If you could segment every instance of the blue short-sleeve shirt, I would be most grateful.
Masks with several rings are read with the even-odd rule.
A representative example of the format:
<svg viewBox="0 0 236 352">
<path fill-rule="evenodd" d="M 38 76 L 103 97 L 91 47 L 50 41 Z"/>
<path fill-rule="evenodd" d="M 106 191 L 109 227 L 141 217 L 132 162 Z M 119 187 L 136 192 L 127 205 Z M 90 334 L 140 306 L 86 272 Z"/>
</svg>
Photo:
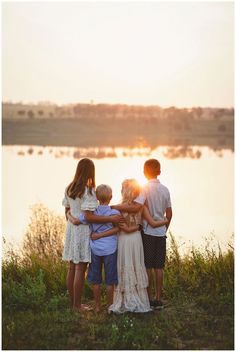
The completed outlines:
<svg viewBox="0 0 236 352">
<path fill-rule="evenodd" d="M 104 256 L 109 255 L 113 253 L 117 250 L 117 234 L 114 235 L 102 238 L 95 240 L 90 240 L 90 245 L 92 252 L 96 255 L 100 256 Z M 105 216 L 120 215 L 120 211 L 113 209 L 108 205 L 99 205 L 95 211 L 94 210 L 94 215 L 101 216 Z M 111 223 L 107 223 L 101 224 L 93 223 L 92 222 L 91 227 L 92 232 L 100 233 L 109 230 L 113 228 L 113 224 Z"/>
</svg>

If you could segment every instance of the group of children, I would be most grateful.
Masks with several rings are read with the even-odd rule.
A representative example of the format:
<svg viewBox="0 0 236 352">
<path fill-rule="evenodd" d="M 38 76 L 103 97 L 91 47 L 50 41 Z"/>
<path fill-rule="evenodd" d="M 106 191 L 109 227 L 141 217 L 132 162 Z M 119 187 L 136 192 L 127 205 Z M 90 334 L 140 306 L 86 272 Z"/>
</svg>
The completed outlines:
<svg viewBox="0 0 236 352">
<path fill-rule="evenodd" d="M 149 182 L 142 190 L 136 180 L 132 179 L 125 180 L 122 184 L 122 204 L 109 206 L 112 196 L 112 190 L 110 186 L 102 184 L 95 189 L 95 168 L 92 160 L 85 158 L 79 161 L 74 178 L 65 191 L 63 202 L 67 223 L 66 235 L 63 259 L 70 262 L 67 277 L 67 286 L 73 309 L 81 311 L 90 310 L 89 306 L 81 303 L 82 294 L 87 266 L 89 264 L 87 280 L 93 287 L 96 313 L 101 310 L 101 297 L 102 267 L 104 263 L 105 280 L 107 292 L 108 311 L 118 313 L 129 311 L 134 312 L 147 312 L 155 308 L 163 308 L 161 297 L 166 248 L 166 232 L 172 216 L 170 197 L 168 189 L 160 183 L 157 178 L 161 171 L 159 162 L 155 159 L 147 160 L 144 165 L 144 173 Z M 150 284 L 152 269 L 156 272 L 156 297 L 152 300 Z"/>
</svg>

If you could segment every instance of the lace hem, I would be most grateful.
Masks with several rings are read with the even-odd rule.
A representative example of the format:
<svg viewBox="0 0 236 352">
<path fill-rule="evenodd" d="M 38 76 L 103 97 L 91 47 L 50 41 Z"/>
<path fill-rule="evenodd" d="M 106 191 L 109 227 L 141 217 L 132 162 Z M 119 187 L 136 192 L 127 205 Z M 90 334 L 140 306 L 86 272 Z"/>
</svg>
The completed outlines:
<svg viewBox="0 0 236 352">
<path fill-rule="evenodd" d="M 145 269 L 141 264 L 134 269 L 134 267 L 132 266 L 126 266 L 121 269 L 118 269 L 118 275 L 119 287 L 122 292 L 126 290 L 126 291 L 131 292 L 135 289 L 134 288 L 138 287 L 139 289 L 148 287 L 148 277 Z"/>
<path fill-rule="evenodd" d="M 114 300 L 113 304 L 109 307 L 109 311 L 112 311 L 116 313 L 123 313 L 128 311 L 131 312 L 138 313 L 142 313 L 152 311 L 146 289 L 140 289 L 136 288 L 130 292 L 126 291 L 122 293 L 118 284 L 117 288 L 114 293 Z"/>
</svg>

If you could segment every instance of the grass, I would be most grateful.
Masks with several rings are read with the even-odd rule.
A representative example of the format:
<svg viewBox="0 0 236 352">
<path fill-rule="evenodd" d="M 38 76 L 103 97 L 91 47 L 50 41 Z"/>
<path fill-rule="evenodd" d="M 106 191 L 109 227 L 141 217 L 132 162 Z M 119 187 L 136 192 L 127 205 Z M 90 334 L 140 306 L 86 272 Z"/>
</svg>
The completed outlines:
<svg viewBox="0 0 236 352">
<path fill-rule="evenodd" d="M 186 350 L 190 349 L 195 350 L 201 349 L 210 350 L 234 350 L 234 318 L 233 313 L 234 291 L 234 252 L 231 245 L 223 254 L 220 249 L 217 254 L 206 245 L 205 249 L 201 251 L 195 248 L 187 255 L 181 256 L 173 236 L 169 235 L 170 246 L 165 270 L 164 299 L 166 306 L 164 310 L 143 314 L 108 315 L 106 307 L 105 288 L 103 288 L 103 311 L 100 315 L 90 312 L 81 314 L 72 312 L 69 307 L 69 299 L 66 289 L 65 282 L 67 266 L 61 259 L 61 252 L 63 247 L 64 221 L 42 206 L 36 206 L 33 210 L 32 217 L 26 234 L 22 251 L 18 253 L 9 247 L 2 263 L 2 301 L 3 305 L 2 316 L 2 348 L 6 350 L 56 350 L 120 350 L 124 349 L 147 350 Z M 86 281 L 84 293 L 84 301 L 92 303 L 92 291 Z"/>
</svg>

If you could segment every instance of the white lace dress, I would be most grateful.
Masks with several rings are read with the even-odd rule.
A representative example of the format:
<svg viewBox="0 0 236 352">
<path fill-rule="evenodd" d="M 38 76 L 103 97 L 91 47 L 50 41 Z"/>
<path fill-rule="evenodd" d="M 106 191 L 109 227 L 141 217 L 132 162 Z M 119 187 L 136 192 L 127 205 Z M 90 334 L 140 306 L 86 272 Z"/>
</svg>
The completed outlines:
<svg viewBox="0 0 236 352">
<path fill-rule="evenodd" d="M 80 262 L 91 262 L 91 252 L 89 244 L 90 236 L 90 229 L 89 225 L 73 225 L 68 219 L 67 224 L 65 238 L 65 242 L 62 259 L 66 261 L 71 261 L 76 264 Z M 93 211 L 97 208 L 98 204 L 94 190 L 92 190 L 92 196 L 89 192 L 88 188 L 86 188 L 84 194 L 81 199 L 79 198 L 73 199 L 68 196 L 66 190 L 64 198 L 62 202 L 63 206 L 70 208 L 70 212 L 74 217 L 78 217 L 82 212 L 86 210 Z"/>
<path fill-rule="evenodd" d="M 118 240 L 118 257 L 117 261 L 118 279 L 118 284 L 115 290 L 114 295 L 113 304 L 109 307 L 109 311 L 112 311 L 116 313 L 133 312 L 146 312 L 151 311 L 147 290 L 148 282 L 148 278 L 144 262 L 144 256 L 142 240 L 140 230 L 132 233 L 119 232 Z M 135 222 L 139 223 L 136 216 Z"/>
</svg>

